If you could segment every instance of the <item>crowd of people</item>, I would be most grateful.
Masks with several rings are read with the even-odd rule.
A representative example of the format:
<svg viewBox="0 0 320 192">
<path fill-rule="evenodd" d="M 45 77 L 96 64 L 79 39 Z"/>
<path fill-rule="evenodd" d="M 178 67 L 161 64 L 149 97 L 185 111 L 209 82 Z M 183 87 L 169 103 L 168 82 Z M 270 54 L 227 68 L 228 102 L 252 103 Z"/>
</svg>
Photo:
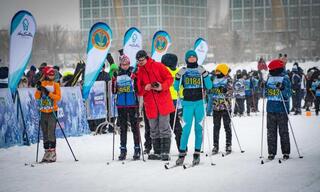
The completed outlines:
<svg viewBox="0 0 320 192">
<path fill-rule="evenodd" d="M 248 116 L 252 113 L 259 112 L 259 99 L 267 100 L 266 109 L 267 114 L 268 158 L 272 161 L 277 153 L 277 133 L 279 129 L 283 158 L 289 158 L 290 150 L 290 144 L 288 128 L 288 116 L 291 111 L 296 115 L 302 115 L 302 107 L 308 112 L 315 103 L 315 114 L 319 115 L 320 91 L 320 71 L 315 67 L 305 71 L 295 62 L 291 70 L 287 68 L 287 55 L 280 54 L 278 58 L 268 64 L 261 58 L 255 71 L 237 70 L 232 77 L 230 65 L 222 63 L 217 65 L 213 71 L 208 71 L 201 65 L 197 65 L 198 57 L 195 51 L 191 50 L 187 51 L 184 58 L 185 66 L 178 69 L 178 59 L 176 55 L 171 53 L 165 54 L 160 62 L 155 62 L 143 49 L 136 53 L 137 68 L 130 67 L 130 59 L 119 49 L 119 64 L 116 64 L 111 54 L 106 55 L 110 68 L 109 72 L 105 72 L 105 64 L 101 70 L 96 81 L 112 82 L 111 92 L 116 95 L 115 105 L 118 110 L 117 124 L 120 128 L 120 151 L 119 160 L 125 160 L 127 156 L 127 134 L 129 125 L 133 134 L 134 150 L 133 160 L 140 160 L 142 143 L 140 132 L 140 116 L 144 116 L 145 134 L 144 153 L 148 155 L 148 159 L 170 161 L 170 154 L 172 131 L 175 135 L 175 141 L 179 154 L 176 164 L 182 165 L 188 150 L 188 141 L 192 126 L 195 130 L 195 143 L 193 157 L 193 165 L 199 164 L 203 137 L 203 122 L 206 116 L 213 116 L 213 141 L 212 156 L 220 152 L 219 143 L 219 137 L 222 120 L 226 134 L 225 153 L 232 153 L 232 141 L 231 120 L 232 116 Z M 57 103 L 61 98 L 60 86 L 75 86 L 84 72 L 85 64 L 83 61 L 78 63 L 75 73 L 69 73 L 60 74 L 58 66 L 52 67 L 43 62 L 37 70 L 33 65 L 21 80 L 19 87 L 37 87 L 35 98 L 41 101 L 41 126 L 43 134 L 45 153 L 42 162 L 56 162 L 56 141 L 54 133 L 56 121 Z M 2 68 L 0 75 L 0 87 L 6 87 L 5 81 L 8 72 L 7 68 Z M 90 129 L 94 131 L 99 124 L 103 123 L 106 119 L 88 120 Z M 114 127 L 107 127 L 109 132 L 114 131 Z M 143 99 L 143 111 L 139 104 Z M 290 98 L 292 102 L 292 108 L 289 108 Z M 115 117 L 108 119 L 115 123 Z"/>
</svg>

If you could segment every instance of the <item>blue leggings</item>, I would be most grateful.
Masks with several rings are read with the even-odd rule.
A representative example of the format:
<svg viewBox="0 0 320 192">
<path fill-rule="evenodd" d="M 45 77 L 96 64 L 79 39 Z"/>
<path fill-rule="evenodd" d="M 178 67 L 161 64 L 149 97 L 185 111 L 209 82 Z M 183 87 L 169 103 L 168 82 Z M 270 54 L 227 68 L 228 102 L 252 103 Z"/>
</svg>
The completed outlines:
<svg viewBox="0 0 320 192">
<path fill-rule="evenodd" d="M 199 151 L 201 150 L 202 140 L 202 124 L 201 124 L 204 118 L 204 107 L 203 100 L 198 100 L 200 101 L 183 101 L 182 103 L 183 109 L 183 113 L 182 117 L 184 122 L 181 139 L 180 147 L 180 151 L 186 151 L 186 150 L 191 129 L 193 120 L 193 116 L 195 120 L 195 150 Z"/>
</svg>

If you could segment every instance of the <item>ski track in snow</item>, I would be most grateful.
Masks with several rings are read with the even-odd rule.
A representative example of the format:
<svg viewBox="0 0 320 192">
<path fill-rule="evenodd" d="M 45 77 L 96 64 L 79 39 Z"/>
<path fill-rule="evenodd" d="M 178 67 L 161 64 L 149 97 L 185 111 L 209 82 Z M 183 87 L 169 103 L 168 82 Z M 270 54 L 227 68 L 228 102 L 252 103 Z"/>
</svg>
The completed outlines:
<svg viewBox="0 0 320 192">
<path fill-rule="evenodd" d="M 206 153 L 210 153 L 212 146 L 208 149 L 207 136 L 204 136 L 204 152 L 201 156 L 201 165 L 185 170 L 181 167 L 168 170 L 164 170 L 164 162 L 158 161 L 127 161 L 123 164 L 116 160 L 111 162 L 112 154 L 112 134 L 94 136 L 90 135 L 68 138 L 76 156 L 79 161 L 75 162 L 64 139 L 57 139 L 57 163 L 35 165 L 35 167 L 25 166 L 24 163 L 35 163 L 36 144 L 29 146 L 16 146 L 6 149 L 0 149 L 0 192 L 16 192 L 20 191 L 33 192 L 55 192 L 59 191 L 78 192 L 102 192 L 121 191 L 119 192 L 146 191 L 160 192 L 165 191 L 175 191 L 192 192 L 196 191 L 239 192 L 263 191 L 292 192 L 309 192 L 320 191 L 320 138 L 320 118 L 316 116 L 306 117 L 305 112 L 300 116 L 290 115 L 296 139 L 303 159 L 299 159 L 291 132 L 289 127 L 291 146 L 291 159 L 279 165 L 276 159 L 281 157 L 280 141 L 278 137 L 278 153 L 275 161 L 260 165 L 261 119 L 261 112 L 256 114 L 252 112 L 250 117 L 234 117 L 233 121 L 242 147 L 245 153 L 240 152 L 234 132 L 232 136 L 233 144 L 233 154 L 222 158 L 220 154 L 212 157 L 215 166 L 210 166 L 210 157 L 205 157 Z M 189 152 L 185 162 L 191 164 L 194 145 L 194 132 L 191 131 L 189 142 Z M 212 145 L 212 132 L 213 122 L 212 117 L 206 117 L 206 123 L 205 134 L 209 133 Z M 132 133 L 128 133 L 128 153 L 127 158 L 131 159 L 133 154 L 133 144 Z M 232 66 L 232 73 L 239 68 L 256 69 L 256 62 L 249 65 L 241 64 Z M 176 160 L 178 152 L 172 139 L 171 152 L 171 165 Z M 225 139 L 223 126 L 220 131 L 220 150 L 224 151 Z M 119 156 L 120 137 L 116 134 L 115 159 Z M 266 122 L 265 120 L 263 154 L 267 158 L 266 129 Z M 314 66 L 319 66 L 319 63 L 308 62 L 299 64 L 304 69 Z M 40 143 L 39 161 L 43 154 L 42 143 Z M 214 65 L 206 65 L 207 70 L 212 70 Z M 287 68 L 291 69 L 293 63 L 289 63 Z M 262 107 L 262 99 L 258 107 Z M 140 134 L 144 135 L 143 127 Z"/>
</svg>

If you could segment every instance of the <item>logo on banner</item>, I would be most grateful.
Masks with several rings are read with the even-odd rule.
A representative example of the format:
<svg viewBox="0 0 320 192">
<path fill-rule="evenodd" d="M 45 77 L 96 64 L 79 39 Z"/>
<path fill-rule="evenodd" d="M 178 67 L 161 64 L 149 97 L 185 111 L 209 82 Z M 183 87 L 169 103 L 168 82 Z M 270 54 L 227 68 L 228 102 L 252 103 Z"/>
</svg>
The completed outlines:
<svg viewBox="0 0 320 192">
<path fill-rule="evenodd" d="M 128 45 L 131 47 L 140 48 L 139 44 L 137 43 L 136 42 L 138 38 L 136 34 L 135 32 L 132 36 L 132 43 Z"/>
<path fill-rule="evenodd" d="M 96 48 L 102 50 L 106 49 L 109 46 L 110 42 L 110 37 L 106 30 L 101 29 L 97 29 L 97 30 L 93 32 L 92 39 L 92 45 Z"/>
<path fill-rule="evenodd" d="M 200 44 L 200 46 L 198 50 L 199 52 L 204 53 L 205 52 L 203 44 Z"/>
<path fill-rule="evenodd" d="M 157 52 L 161 52 L 160 53 L 165 51 L 167 47 L 168 43 L 167 39 L 163 36 L 159 36 L 153 41 L 155 41 L 154 43 L 155 49 Z"/>
<path fill-rule="evenodd" d="M 20 36 L 25 37 L 33 37 L 32 33 L 28 31 L 29 29 L 29 21 L 25 18 L 22 23 L 23 27 L 23 31 L 21 31 L 17 34 Z"/>
</svg>

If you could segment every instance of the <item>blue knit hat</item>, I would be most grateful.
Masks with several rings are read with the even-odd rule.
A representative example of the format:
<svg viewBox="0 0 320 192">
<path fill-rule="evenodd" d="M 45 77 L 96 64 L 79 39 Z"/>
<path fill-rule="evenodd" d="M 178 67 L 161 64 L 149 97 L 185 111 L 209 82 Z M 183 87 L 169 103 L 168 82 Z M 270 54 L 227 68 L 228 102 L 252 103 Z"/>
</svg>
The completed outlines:
<svg viewBox="0 0 320 192">
<path fill-rule="evenodd" d="M 197 58 L 198 61 L 198 58 L 196 52 L 193 50 L 188 50 L 185 55 L 185 59 L 186 63 L 189 57 L 190 58 L 192 56 Z"/>
</svg>

